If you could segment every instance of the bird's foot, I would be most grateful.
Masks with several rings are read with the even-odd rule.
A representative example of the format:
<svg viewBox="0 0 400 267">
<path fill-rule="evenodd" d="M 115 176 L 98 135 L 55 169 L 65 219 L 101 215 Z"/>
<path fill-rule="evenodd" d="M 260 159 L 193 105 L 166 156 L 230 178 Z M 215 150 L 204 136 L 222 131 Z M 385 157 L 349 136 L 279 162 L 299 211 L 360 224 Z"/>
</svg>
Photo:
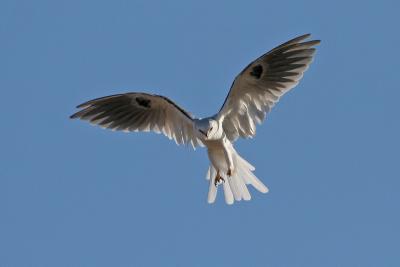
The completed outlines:
<svg viewBox="0 0 400 267">
<path fill-rule="evenodd" d="M 218 172 L 215 178 L 214 183 L 214 184 L 216 187 L 220 184 L 225 182 L 225 179 L 221 176 L 220 175 Z"/>
</svg>

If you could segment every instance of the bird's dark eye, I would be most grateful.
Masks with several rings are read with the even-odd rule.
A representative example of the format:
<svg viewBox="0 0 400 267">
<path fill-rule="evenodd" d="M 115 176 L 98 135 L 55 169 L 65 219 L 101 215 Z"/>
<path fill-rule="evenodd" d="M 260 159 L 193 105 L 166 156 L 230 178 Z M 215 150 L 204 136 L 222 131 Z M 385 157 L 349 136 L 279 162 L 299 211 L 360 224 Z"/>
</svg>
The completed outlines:
<svg viewBox="0 0 400 267">
<path fill-rule="evenodd" d="M 211 127 L 209 131 L 212 131 L 213 127 Z"/>
</svg>

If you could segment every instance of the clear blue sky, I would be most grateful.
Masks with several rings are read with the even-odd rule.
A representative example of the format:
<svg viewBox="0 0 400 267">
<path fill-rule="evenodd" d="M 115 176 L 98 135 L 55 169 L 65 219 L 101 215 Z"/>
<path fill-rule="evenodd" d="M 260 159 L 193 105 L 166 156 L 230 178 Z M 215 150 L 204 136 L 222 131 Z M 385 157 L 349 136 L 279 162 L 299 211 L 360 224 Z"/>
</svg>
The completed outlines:
<svg viewBox="0 0 400 267">
<path fill-rule="evenodd" d="M 400 266 L 400 194 L 399 53 L 399 5 L 397 1 L 238 1 L 92 1 L 39 1 L 1 0 L 0 5 L 0 86 L 1 90 L 0 211 L 0 266 L 308 266 Z M 309 32 L 322 41 L 314 62 L 299 86 L 285 96 L 258 130 L 256 139 L 237 142 L 238 151 L 256 166 L 256 174 L 271 188 L 267 195 L 252 191 L 253 201 L 227 206 L 219 194 L 216 205 L 206 204 L 208 185 L 204 178 L 209 162 L 204 148 L 196 151 L 176 145 L 161 135 L 140 133 L 130 134 L 108 131 L 69 119 L 77 104 L 95 97 L 130 91 L 146 91 L 168 96 L 197 116 L 204 117 L 218 111 L 236 74 L 252 60 L 273 47 L 297 35 Z"/>
</svg>

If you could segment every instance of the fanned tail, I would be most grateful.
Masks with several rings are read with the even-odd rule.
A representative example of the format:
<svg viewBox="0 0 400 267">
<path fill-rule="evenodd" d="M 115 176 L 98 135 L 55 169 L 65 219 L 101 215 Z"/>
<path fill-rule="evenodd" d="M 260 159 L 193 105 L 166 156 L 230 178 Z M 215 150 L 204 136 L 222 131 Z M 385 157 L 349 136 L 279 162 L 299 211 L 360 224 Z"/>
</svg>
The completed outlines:
<svg viewBox="0 0 400 267">
<path fill-rule="evenodd" d="M 235 200 L 239 201 L 243 200 L 248 201 L 252 198 L 246 185 L 251 185 L 259 191 L 263 193 L 268 193 L 268 188 L 252 173 L 255 169 L 251 164 L 244 159 L 234 150 L 233 158 L 235 169 L 233 173 L 230 177 L 226 175 L 226 172 L 220 172 L 221 176 L 226 180 L 223 184 L 223 189 L 226 203 L 230 205 L 234 203 Z M 214 185 L 217 171 L 211 163 L 206 177 L 209 182 L 208 203 L 214 203 L 217 195 L 218 187 Z"/>
</svg>

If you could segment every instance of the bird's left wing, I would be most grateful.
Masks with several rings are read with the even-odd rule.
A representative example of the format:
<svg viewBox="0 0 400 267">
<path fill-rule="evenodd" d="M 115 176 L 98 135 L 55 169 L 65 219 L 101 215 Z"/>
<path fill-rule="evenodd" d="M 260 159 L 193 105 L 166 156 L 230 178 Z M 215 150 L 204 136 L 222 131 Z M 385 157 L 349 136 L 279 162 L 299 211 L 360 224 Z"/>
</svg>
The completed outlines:
<svg viewBox="0 0 400 267">
<path fill-rule="evenodd" d="M 72 119 L 79 118 L 108 129 L 124 131 L 153 131 L 158 133 L 162 133 L 169 138 L 175 140 L 177 144 L 192 144 L 193 147 L 203 145 L 197 137 L 192 116 L 187 112 L 172 101 L 166 97 L 144 93 L 139 93 L 133 92 L 108 96 L 88 101 L 78 106 L 81 110 L 71 116 Z"/>
<path fill-rule="evenodd" d="M 234 141 L 239 137 L 245 138 L 254 136 L 256 131 L 256 123 L 260 124 L 264 119 L 266 115 L 283 94 L 284 94 L 297 85 L 303 74 L 309 66 L 312 60 L 315 50 L 314 46 L 319 44 L 319 40 L 301 42 L 311 35 L 307 34 L 293 39 L 271 50 L 248 65 L 235 79 L 228 95 L 221 109 L 217 115 L 218 119 L 222 120 L 222 124 L 227 137 L 230 141 Z"/>
</svg>

